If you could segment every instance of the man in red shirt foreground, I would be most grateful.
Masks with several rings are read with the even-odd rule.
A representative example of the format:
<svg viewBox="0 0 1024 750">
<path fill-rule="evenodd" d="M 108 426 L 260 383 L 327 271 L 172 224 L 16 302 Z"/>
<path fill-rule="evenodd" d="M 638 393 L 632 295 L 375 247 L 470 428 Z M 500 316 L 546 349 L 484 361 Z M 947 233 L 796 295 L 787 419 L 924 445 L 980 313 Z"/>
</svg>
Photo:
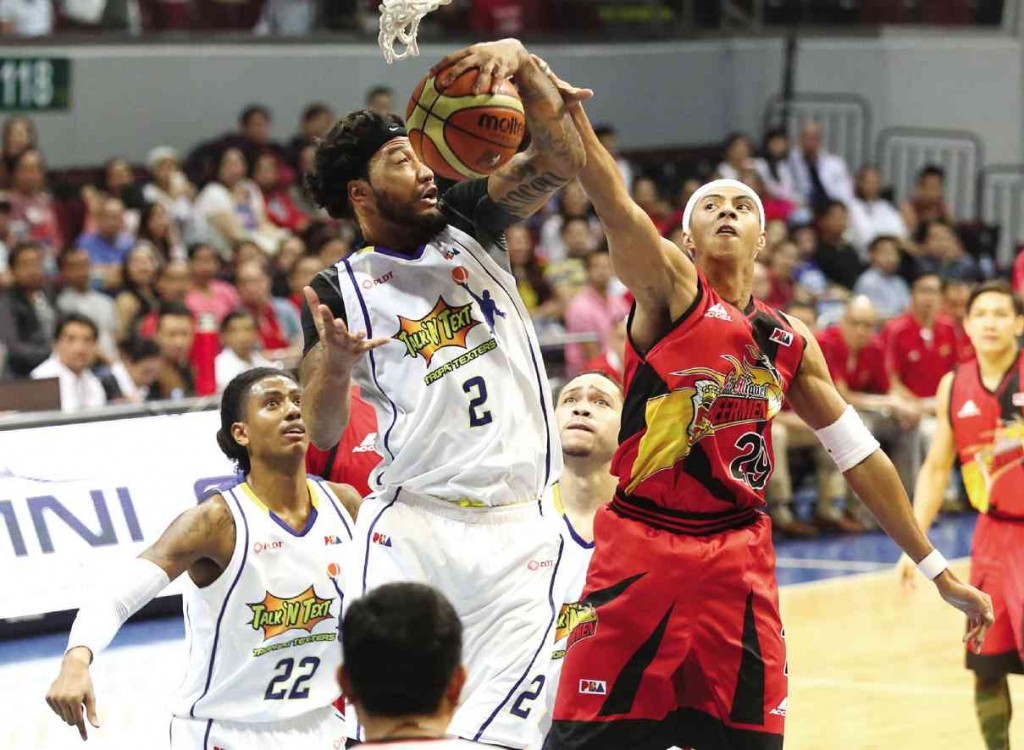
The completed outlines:
<svg viewBox="0 0 1024 750">
<path fill-rule="evenodd" d="M 937 429 L 914 493 L 914 511 L 921 529 L 927 531 L 939 510 L 955 458 L 959 458 L 963 480 L 971 503 L 980 513 L 974 537 L 971 566 L 971 582 L 992 596 L 996 620 L 980 651 L 967 653 L 966 664 L 975 674 L 975 707 L 987 750 L 1004 750 L 1009 747 L 1010 701 L 1007 674 L 1024 672 L 1024 463 L 1024 359 L 1016 342 L 1024 330 L 1021 304 L 1004 281 L 980 284 L 970 295 L 965 323 L 977 359 L 944 376 L 938 390 Z M 903 558 L 899 565 L 904 581 L 911 584 L 914 575 L 911 560 Z"/>
<path fill-rule="evenodd" d="M 847 479 L 884 528 L 936 584 L 941 597 L 970 616 L 968 638 L 976 647 L 993 620 L 990 600 L 979 591 L 959 581 L 917 527 L 896 471 L 857 415 L 835 390 L 819 347 L 807 327 L 750 298 L 753 262 L 766 243 L 763 209 L 755 192 L 735 181 L 714 181 L 697 190 L 684 211 L 684 240 L 695 261 L 661 236 L 648 215 L 632 199 L 611 155 L 601 145 L 579 102 L 590 94 L 558 81 L 586 150 L 587 162 L 578 175 L 604 226 L 616 273 L 635 295 L 626 351 L 626 397 L 613 472 L 620 478 L 616 497 L 594 518 L 595 550 L 582 600 L 593 608 L 570 637 L 546 750 L 663 750 L 668 747 L 781 750 L 787 700 L 785 647 L 780 620 L 770 522 L 763 512 L 765 485 L 773 470 L 769 424 L 786 399 L 817 434 Z"/>
</svg>

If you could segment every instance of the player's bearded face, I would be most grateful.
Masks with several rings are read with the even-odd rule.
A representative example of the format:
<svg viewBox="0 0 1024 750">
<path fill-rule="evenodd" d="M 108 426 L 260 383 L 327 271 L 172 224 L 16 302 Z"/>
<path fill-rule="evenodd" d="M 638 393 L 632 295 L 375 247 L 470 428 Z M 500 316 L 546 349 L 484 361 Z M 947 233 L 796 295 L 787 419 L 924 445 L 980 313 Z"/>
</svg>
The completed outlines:
<svg viewBox="0 0 1024 750">
<path fill-rule="evenodd" d="M 418 158 L 406 139 L 395 139 L 396 147 L 386 147 L 371 169 L 369 180 L 379 215 L 389 222 L 436 232 L 444 228 L 447 222 L 438 207 L 438 192 L 433 180 L 433 174 Z"/>
</svg>

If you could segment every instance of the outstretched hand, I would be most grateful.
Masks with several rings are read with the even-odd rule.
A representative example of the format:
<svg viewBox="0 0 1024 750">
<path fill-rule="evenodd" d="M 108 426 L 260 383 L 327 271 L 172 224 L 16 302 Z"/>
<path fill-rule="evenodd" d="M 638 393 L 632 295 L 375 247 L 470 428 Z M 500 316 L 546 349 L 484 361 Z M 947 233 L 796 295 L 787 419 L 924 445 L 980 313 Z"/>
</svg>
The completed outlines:
<svg viewBox="0 0 1024 750">
<path fill-rule="evenodd" d="M 577 105 L 593 97 L 594 91 L 588 88 L 580 88 L 570 84 L 561 78 L 553 71 L 548 63 L 536 55 L 531 54 L 531 59 L 551 81 L 556 87 L 563 100 L 567 106 Z"/>
<path fill-rule="evenodd" d="M 968 629 L 962 640 L 974 651 L 978 652 L 989 629 L 994 623 L 993 607 L 989 595 L 960 581 L 947 569 L 934 580 L 943 599 L 949 604 L 966 614 L 968 619 Z"/>
<path fill-rule="evenodd" d="M 475 68 L 480 71 L 473 88 L 473 94 L 480 94 L 486 92 L 497 93 L 502 82 L 515 75 L 529 59 L 529 54 L 518 39 L 505 39 L 499 41 L 475 44 L 447 55 L 430 69 L 430 74 L 435 76 L 448 69 L 443 78 L 437 82 L 443 88 L 448 86 L 467 70 Z"/>
<path fill-rule="evenodd" d="M 312 314 L 320 342 L 323 347 L 329 371 L 335 373 L 349 373 L 354 365 L 363 354 L 388 342 L 389 338 L 378 338 L 367 340 L 365 332 L 351 333 L 344 320 L 335 318 L 329 307 L 320 303 L 318 296 L 311 287 L 307 286 L 303 289 L 304 296 Z"/>
</svg>

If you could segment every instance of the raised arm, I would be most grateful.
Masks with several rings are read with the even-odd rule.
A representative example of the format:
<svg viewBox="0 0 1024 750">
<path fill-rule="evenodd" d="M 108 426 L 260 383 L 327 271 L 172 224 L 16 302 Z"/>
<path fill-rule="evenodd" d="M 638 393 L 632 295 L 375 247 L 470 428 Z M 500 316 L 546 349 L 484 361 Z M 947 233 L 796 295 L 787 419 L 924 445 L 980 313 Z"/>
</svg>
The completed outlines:
<svg viewBox="0 0 1024 750">
<path fill-rule="evenodd" d="M 808 344 L 801 366 L 787 396 L 795 411 L 815 432 L 842 471 L 847 481 L 887 533 L 915 563 L 919 563 L 934 549 L 916 522 L 908 498 L 893 464 L 845 402 L 832 382 L 820 347 L 803 322 L 789 319 Z M 987 595 L 962 582 L 947 568 L 933 579 L 945 601 L 968 615 L 969 628 L 966 638 L 977 647 L 993 621 L 991 602 Z"/>
<path fill-rule="evenodd" d="M 77 727 L 83 740 L 87 739 L 85 724 L 86 717 L 94 728 L 99 726 L 95 711 L 95 698 L 89 670 L 93 658 L 109 644 L 127 619 L 150 601 L 173 580 L 188 570 L 198 585 L 209 585 L 227 566 L 233 554 L 235 532 L 233 518 L 222 497 L 218 495 L 180 515 L 151 547 L 120 570 L 117 580 L 111 583 L 104 594 L 93 599 L 79 610 L 71 631 L 59 674 L 48 691 L 46 700 L 53 711 L 69 725 Z"/>
<path fill-rule="evenodd" d="M 450 67 L 440 85 L 445 86 L 468 69 L 477 68 L 480 74 L 474 88 L 475 92 L 496 91 L 502 80 L 512 77 L 516 83 L 524 107 L 531 143 L 526 150 L 488 178 L 488 196 L 510 213 L 521 218 L 529 217 L 544 205 L 554 193 L 577 175 L 585 160 L 582 144 L 558 90 L 538 63 L 516 38 L 499 41 L 474 45 L 447 56 L 432 68 L 431 73 L 436 74 Z"/>
</svg>

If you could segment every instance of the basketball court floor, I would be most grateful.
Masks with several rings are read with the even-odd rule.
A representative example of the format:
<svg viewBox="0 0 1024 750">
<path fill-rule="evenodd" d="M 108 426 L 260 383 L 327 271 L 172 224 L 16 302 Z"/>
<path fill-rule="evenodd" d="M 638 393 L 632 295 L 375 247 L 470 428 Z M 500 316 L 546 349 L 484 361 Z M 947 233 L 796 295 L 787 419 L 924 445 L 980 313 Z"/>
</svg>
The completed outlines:
<svg viewBox="0 0 1024 750">
<path fill-rule="evenodd" d="M 790 672 L 786 749 L 796 750 L 984 750 L 973 716 L 972 677 L 963 667 L 962 617 L 941 602 L 932 585 L 921 579 L 912 595 L 905 596 L 893 572 L 898 550 L 882 533 L 777 544 L 783 620 L 786 625 Z M 128 625 L 93 670 L 102 729 L 92 733 L 89 750 L 164 747 L 168 721 L 167 698 L 179 684 L 184 660 L 183 627 L 178 619 Z M 57 669 L 66 636 L 57 635 L 0 643 L 0 684 L 5 687 L 0 709 L 0 748 L 44 750 L 82 747 L 76 731 L 59 723 L 42 698 Z M 948 559 L 959 558 L 954 570 L 965 577 L 974 517 L 943 520 L 933 531 L 932 538 Z M 1017 715 L 1010 733 L 1018 745 L 1024 743 L 1024 677 L 1010 678 Z"/>
</svg>

